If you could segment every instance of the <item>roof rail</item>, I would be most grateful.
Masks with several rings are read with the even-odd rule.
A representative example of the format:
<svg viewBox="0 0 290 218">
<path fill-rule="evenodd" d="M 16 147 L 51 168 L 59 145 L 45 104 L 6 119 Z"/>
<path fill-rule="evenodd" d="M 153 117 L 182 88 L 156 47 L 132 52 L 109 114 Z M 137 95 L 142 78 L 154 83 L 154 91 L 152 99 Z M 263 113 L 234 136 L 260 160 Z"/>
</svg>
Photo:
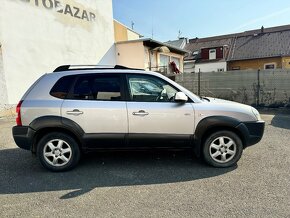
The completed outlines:
<svg viewBox="0 0 290 218">
<path fill-rule="evenodd" d="M 143 70 L 145 69 L 140 69 L 125 67 L 127 66 L 117 65 L 113 66 L 107 65 L 62 65 L 58 67 L 52 72 L 70 71 L 75 70 L 84 70 L 101 69 L 124 69 L 139 70 Z"/>
</svg>

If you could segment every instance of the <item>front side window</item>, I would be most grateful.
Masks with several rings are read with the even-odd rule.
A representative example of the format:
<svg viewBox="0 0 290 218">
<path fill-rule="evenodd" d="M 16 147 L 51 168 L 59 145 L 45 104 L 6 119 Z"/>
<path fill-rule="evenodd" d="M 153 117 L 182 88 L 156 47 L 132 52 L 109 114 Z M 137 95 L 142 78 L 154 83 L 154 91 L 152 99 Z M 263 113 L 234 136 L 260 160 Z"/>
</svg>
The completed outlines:
<svg viewBox="0 0 290 218">
<path fill-rule="evenodd" d="M 112 101 L 116 101 L 121 100 L 121 90 L 120 86 L 121 82 L 119 76 L 103 75 L 97 75 L 89 76 L 91 75 L 87 76 L 80 76 L 76 82 L 75 86 L 74 86 L 72 95 L 72 99 L 87 100 L 91 100 Z"/>
<path fill-rule="evenodd" d="M 178 90 L 177 90 L 168 83 L 165 81 L 157 77 L 152 76 L 140 75 L 128 75 L 128 84 L 129 88 L 130 98 L 131 101 L 144 102 L 167 102 L 174 101 L 174 97 Z"/>
</svg>

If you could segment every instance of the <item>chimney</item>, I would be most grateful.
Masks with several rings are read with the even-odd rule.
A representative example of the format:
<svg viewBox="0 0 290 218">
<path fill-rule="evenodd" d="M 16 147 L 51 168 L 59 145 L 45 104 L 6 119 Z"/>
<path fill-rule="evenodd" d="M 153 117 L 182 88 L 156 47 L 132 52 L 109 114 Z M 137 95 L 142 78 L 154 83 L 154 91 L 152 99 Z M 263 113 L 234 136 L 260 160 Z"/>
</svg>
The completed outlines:
<svg viewBox="0 0 290 218">
<path fill-rule="evenodd" d="M 261 34 L 265 33 L 264 32 L 264 27 L 262 25 L 261 30 Z"/>
</svg>

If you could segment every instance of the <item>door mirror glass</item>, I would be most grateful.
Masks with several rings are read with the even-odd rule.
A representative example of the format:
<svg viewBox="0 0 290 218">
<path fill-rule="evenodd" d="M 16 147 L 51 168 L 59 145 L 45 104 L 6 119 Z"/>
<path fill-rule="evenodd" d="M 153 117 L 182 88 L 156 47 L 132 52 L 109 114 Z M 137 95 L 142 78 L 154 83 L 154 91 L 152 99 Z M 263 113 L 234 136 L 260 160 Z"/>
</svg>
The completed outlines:
<svg viewBox="0 0 290 218">
<path fill-rule="evenodd" d="M 184 104 L 187 100 L 188 102 L 188 97 L 182 92 L 178 92 L 175 94 L 174 101 L 177 102 L 184 102 Z"/>
</svg>

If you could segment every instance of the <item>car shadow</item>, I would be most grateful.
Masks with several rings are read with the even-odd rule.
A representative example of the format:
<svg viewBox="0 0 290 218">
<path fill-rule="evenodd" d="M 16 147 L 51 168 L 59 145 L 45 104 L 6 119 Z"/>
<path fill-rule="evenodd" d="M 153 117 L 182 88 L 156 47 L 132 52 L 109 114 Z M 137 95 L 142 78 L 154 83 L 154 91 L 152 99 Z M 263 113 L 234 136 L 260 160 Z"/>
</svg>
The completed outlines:
<svg viewBox="0 0 290 218">
<path fill-rule="evenodd" d="M 192 157 L 191 152 L 185 151 L 156 151 L 106 152 L 100 152 L 84 156 L 77 167 L 71 171 L 58 173 L 50 172 L 42 168 L 36 157 L 29 152 L 16 148 L 10 149 L 0 150 L 0 194 L 10 194 L 70 190 L 72 191 L 60 197 L 62 199 L 67 199 L 77 197 L 99 187 L 132 186 L 139 185 L 162 184 L 190 181 L 213 177 L 227 173 L 235 169 L 236 166 L 229 168 L 214 168 L 206 165 L 198 159 Z"/>
<path fill-rule="evenodd" d="M 273 118 L 271 122 L 271 125 L 275 127 L 287 129 L 290 129 L 290 115 L 278 114 L 276 114 Z"/>
</svg>

